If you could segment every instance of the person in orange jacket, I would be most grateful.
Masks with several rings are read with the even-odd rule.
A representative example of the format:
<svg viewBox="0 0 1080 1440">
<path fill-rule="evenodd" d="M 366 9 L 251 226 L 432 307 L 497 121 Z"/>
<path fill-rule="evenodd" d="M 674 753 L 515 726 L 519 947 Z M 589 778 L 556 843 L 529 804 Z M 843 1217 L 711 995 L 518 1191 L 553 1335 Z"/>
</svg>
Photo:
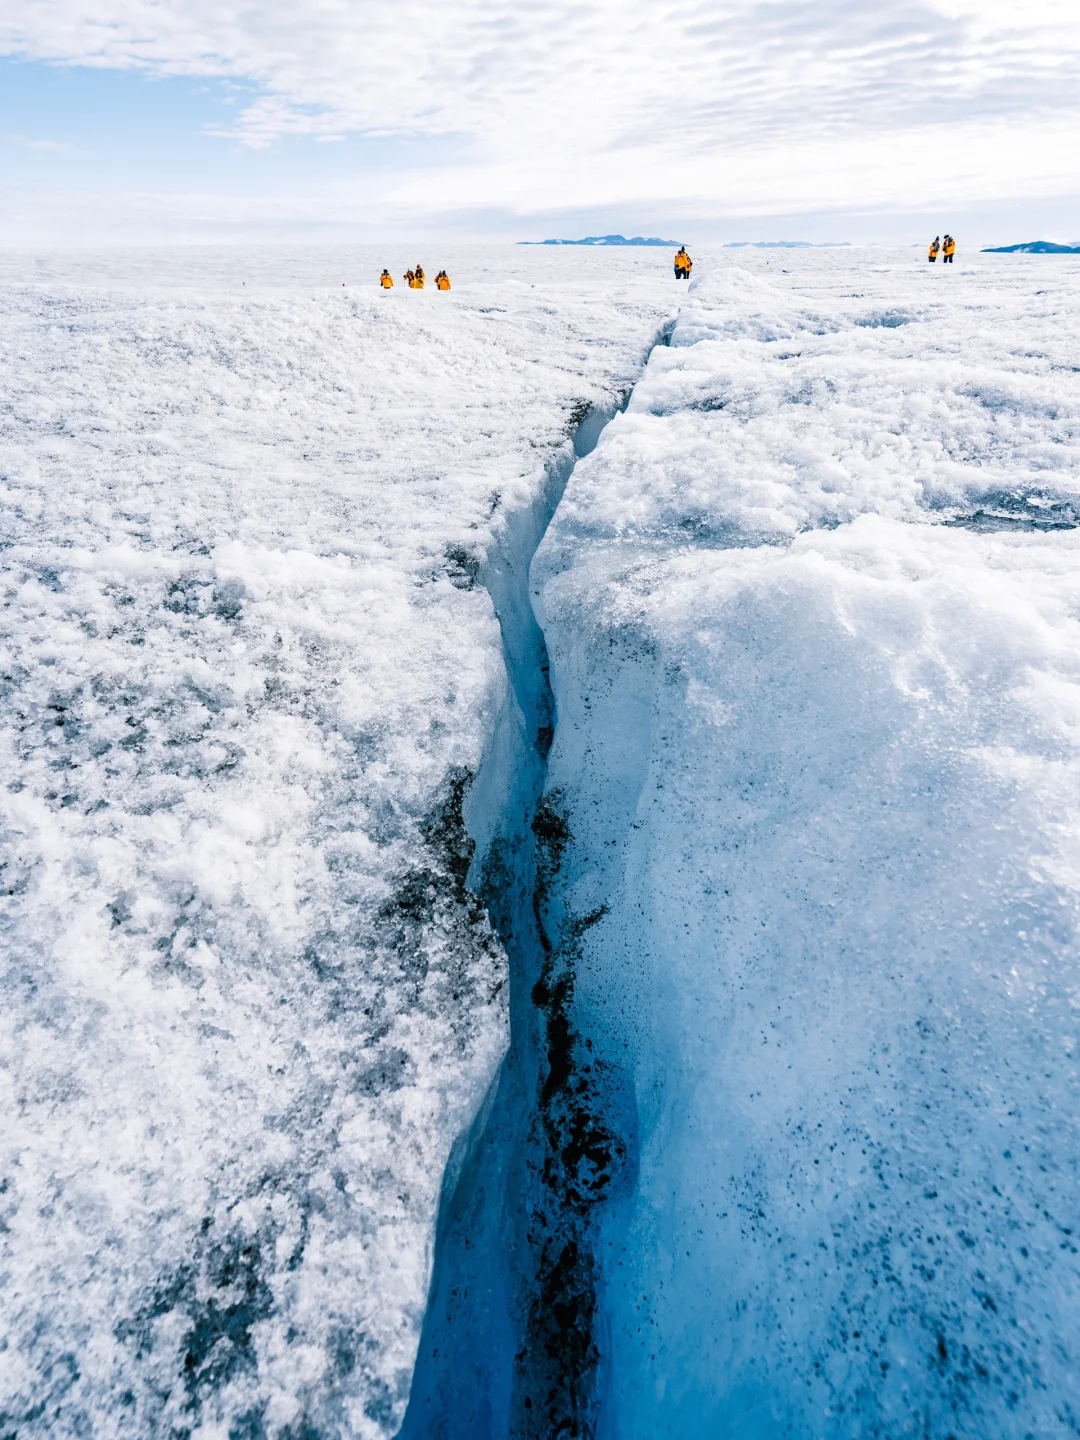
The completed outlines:
<svg viewBox="0 0 1080 1440">
<path fill-rule="evenodd" d="M 411 269 L 406 271 L 404 277 L 403 277 L 409 288 L 415 288 L 415 274 Z"/>
<path fill-rule="evenodd" d="M 681 246 L 674 260 L 674 271 L 676 279 L 689 279 L 692 266 L 692 261 L 687 252 L 685 246 Z"/>
<path fill-rule="evenodd" d="M 956 243 L 951 235 L 946 234 L 943 246 L 943 263 L 954 263 L 954 258 L 956 247 Z"/>
<path fill-rule="evenodd" d="M 417 264 L 415 271 L 415 288 L 424 289 L 425 273 L 421 265 Z"/>
<path fill-rule="evenodd" d="M 440 291 L 449 291 L 451 288 L 451 282 L 445 270 L 441 270 L 435 277 L 435 284 Z"/>
<path fill-rule="evenodd" d="M 929 246 L 928 257 L 929 263 L 935 263 L 937 259 L 941 246 L 939 237 L 935 237 Z"/>
<path fill-rule="evenodd" d="M 384 268 L 380 277 L 380 284 L 383 289 L 388 289 L 393 287 L 393 280 L 388 270 Z"/>
</svg>

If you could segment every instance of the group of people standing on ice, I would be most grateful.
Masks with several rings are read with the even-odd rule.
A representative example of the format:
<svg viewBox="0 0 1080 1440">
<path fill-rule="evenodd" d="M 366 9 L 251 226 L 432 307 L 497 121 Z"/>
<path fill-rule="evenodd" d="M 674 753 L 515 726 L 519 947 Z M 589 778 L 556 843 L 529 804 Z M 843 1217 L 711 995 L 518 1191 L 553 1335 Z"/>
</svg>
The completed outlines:
<svg viewBox="0 0 1080 1440">
<path fill-rule="evenodd" d="M 947 233 L 943 242 L 940 236 L 936 236 L 929 246 L 928 258 L 930 263 L 935 263 L 941 253 L 943 263 L 953 263 L 956 247 L 956 240 Z M 690 278 L 693 263 L 684 245 L 679 248 L 674 260 L 674 275 L 677 280 Z M 422 266 L 418 263 L 415 268 L 406 272 L 404 278 L 410 289 L 424 289 L 426 276 Z M 452 284 L 444 268 L 435 275 L 434 285 L 441 291 L 449 291 Z M 379 283 L 383 289 L 393 288 L 394 282 L 388 270 L 384 268 L 380 276 Z"/>
<path fill-rule="evenodd" d="M 422 266 L 418 263 L 415 268 L 407 271 L 403 277 L 409 288 L 416 289 L 424 289 L 426 276 Z M 434 284 L 441 291 L 450 291 L 451 283 L 447 273 L 444 269 L 439 271 L 435 277 Z M 393 288 L 394 282 L 388 270 L 384 267 L 379 280 L 380 286 L 384 289 Z"/>
<path fill-rule="evenodd" d="M 690 279 L 692 262 L 685 246 L 681 246 L 674 260 L 674 273 L 676 279 Z M 403 278 L 410 289 L 424 289 L 426 277 L 422 266 L 418 263 L 415 268 L 407 271 Z M 451 283 L 447 273 L 444 268 L 438 272 L 434 280 L 435 287 L 442 291 L 450 291 Z M 388 269 L 384 268 L 379 278 L 379 284 L 385 291 L 394 287 L 394 281 Z M 936 251 L 932 251 L 931 258 L 936 258 Z"/>
</svg>

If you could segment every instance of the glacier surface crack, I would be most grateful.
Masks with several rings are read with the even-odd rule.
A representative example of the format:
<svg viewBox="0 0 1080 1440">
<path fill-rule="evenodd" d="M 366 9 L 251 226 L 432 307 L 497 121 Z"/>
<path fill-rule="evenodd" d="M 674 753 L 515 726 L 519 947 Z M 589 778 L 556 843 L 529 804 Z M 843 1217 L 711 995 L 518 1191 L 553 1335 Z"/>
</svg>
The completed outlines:
<svg viewBox="0 0 1080 1440">
<path fill-rule="evenodd" d="M 562 910 L 560 864 L 569 835 L 557 795 L 545 792 L 547 762 L 556 723 L 545 639 L 532 610 L 529 568 L 577 462 L 594 449 L 605 426 L 629 404 L 632 386 L 607 407 L 590 406 L 573 416 L 573 451 L 552 465 L 533 505 L 508 516 L 503 542 L 479 572 L 499 619 L 510 689 L 485 760 L 469 791 L 463 814 L 476 851 L 469 883 L 482 900 L 510 958 L 511 1047 L 471 1130 L 459 1139 L 446 1171 L 435 1249 L 432 1283 L 402 1440 L 590 1437 L 601 1349 L 596 1331 L 596 1267 L 592 1247 L 595 1214 L 632 1186 L 635 1164 L 633 1108 L 612 1070 L 592 1057 L 589 1038 L 576 1032 L 571 1014 L 580 937 L 604 912 L 569 920 Z M 670 342 L 674 320 L 660 331 L 649 350 Z"/>
</svg>

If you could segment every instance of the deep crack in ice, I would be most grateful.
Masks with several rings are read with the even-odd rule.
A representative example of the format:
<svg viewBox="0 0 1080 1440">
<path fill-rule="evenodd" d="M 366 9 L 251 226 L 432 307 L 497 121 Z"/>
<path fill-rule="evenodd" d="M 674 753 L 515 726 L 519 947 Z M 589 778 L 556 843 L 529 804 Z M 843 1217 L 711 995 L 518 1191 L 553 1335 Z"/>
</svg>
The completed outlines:
<svg viewBox="0 0 1080 1440">
<path fill-rule="evenodd" d="M 576 921 L 562 914 L 559 896 L 561 855 L 568 836 L 557 795 L 544 794 L 544 778 L 555 718 L 544 639 L 532 611 L 529 589 L 530 563 L 567 483 L 571 468 L 553 468 L 549 489 L 532 511 L 509 517 L 506 540 L 482 576 L 496 605 L 518 714 L 503 717 L 515 740 L 496 734 L 488 764 L 500 772 L 491 793 L 498 815 L 477 814 L 477 832 L 489 836 L 474 880 L 511 958 L 511 1049 L 481 1117 L 452 1162 L 445 1188 L 432 1291 L 403 1437 L 587 1437 L 593 1434 L 595 1379 L 600 1356 L 595 1329 L 597 1275 L 592 1249 L 595 1209 L 628 1182 L 635 1145 L 620 1076 L 591 1054 L 591 1042 L 575 1030 L 572 1008 L 579 937 L 600 915 Z M 609 412 L 585 406 L 575 418 L 574 461 L 592 452 L 604 427 L 629 402 L 630 391 Z M 668 343 L 670 323 L 653 343 Z M 476 791 L 486 792 L 490 781 L 480 776 Z"/>
</svg>

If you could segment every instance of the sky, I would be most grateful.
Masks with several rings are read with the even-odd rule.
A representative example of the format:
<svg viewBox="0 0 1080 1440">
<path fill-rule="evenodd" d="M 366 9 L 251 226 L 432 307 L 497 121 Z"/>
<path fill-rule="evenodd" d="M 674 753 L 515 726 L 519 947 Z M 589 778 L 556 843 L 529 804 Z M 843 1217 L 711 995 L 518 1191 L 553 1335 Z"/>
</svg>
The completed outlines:
<svg viewBox="0 0 1080 1440">
<path fill-rule="evenodd" d="M 763 3 L 521 0 L 399 0 L 391 5 L 353 0 L 238 0 L 0 0 L 0 244 L 52 245 L 250 240 L 362 240 L 452 233 L 459 238 L 528 239 L 618 231 L 689 239 L 913 240 L 929 227 L 976 230 L 987 242 L 1080 238 L 1080 6 L 1073 0 L 767 0 Z"/>
</svg>

